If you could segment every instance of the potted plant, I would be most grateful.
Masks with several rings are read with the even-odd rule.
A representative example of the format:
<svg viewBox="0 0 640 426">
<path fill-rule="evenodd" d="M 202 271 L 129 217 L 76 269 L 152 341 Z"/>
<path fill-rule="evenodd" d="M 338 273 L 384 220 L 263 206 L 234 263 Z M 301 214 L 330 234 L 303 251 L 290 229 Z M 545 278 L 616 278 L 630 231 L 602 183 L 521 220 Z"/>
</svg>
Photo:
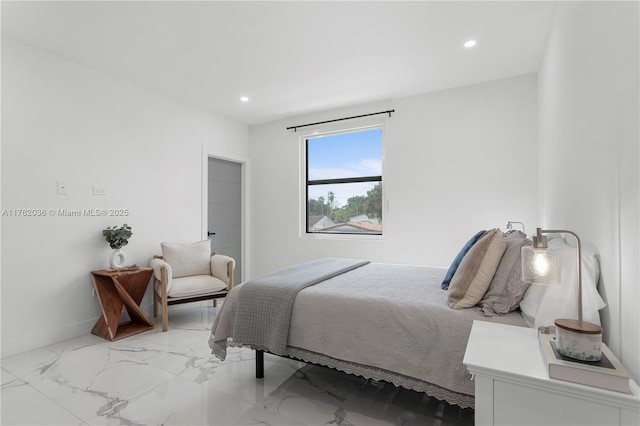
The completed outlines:
<svg viewBox="0 0 640 426">
<path fill-rule="evenodd" d="M 125 223 L 119 227 L 115 226 L 104 229 L 102 233 L 106 240 L 114 251 L 110 258 L 110 266 L 116 268 L 123 266 L 127 258 L 125 253 L 120 249 L 128 244 L 128 240 L 132 235 L 132 228 Z"/>
</svg>

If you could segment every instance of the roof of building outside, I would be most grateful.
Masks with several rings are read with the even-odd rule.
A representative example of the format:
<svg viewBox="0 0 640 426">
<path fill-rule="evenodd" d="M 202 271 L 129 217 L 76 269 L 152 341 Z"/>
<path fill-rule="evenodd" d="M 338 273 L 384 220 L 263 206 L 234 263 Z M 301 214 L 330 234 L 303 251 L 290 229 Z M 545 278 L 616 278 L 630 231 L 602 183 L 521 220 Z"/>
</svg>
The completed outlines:
<svg viewBox="0 0 640 426">
<path fill-rule="evenodd" d="M 326 231 L 335 230 L 336 228 L 348 226 L 364 231 L 382 233 L 382 224 L 376 223 L 369 221 L 361 221 L 359 222 L 349 222 L 341 223 L 318 229 L 315 231 Z"/>
</svg>

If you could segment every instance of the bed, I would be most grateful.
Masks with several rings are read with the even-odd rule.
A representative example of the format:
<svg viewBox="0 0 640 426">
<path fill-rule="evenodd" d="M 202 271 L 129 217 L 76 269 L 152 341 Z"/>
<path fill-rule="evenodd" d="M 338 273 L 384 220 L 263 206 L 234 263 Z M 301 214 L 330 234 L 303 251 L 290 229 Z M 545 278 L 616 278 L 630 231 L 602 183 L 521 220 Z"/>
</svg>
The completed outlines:
<svg viewBox="0 0 640 426">
<path fill-rule="evenodd" d="M 319 263 L 333 262 L 331 258 L 303 263 L 236 286 L 229 294 L 214 320 L 209 344 L 214 355 L 223 360 L 228 346 L 241 346 L 256 349 L 257 361 L 266 352 L 332 368 L 371 379 L 385 381 L 401 387 L 421 392 L 464 408 L 474 407 L 474 385 L 462 361 L 473 321 L 478 320 L 528 327 L 518 307 L 528 286 L 519 280 L 519 248 L 527 242 L 523 237 L 511 241 L 497 230 L 487 243 L 487 230 L 471 244 L 467 243 L 459 255 L 460 261 L 447 268 L 352 261 L 355 267 L 327 274 L 326 279 L 313 279 L 296 291 L 284 319 L 274 317 L 287 309 L 277 305 L 279 296 L 256 292 L 254 304 L 247 307 L 242 294 L 248 294 L 250 285 L 259 290 L 288 281 L 291 275 L 308 276 Z M 470 273 L 474 277 L 460 297 L 452 302 L 452 295 L 459 290 L 460 277 Z M 465 297 L 477 290 L 474 286 L 479 278 L 482 282 L 481 301 L 465 301 Z M 247 327 L 264 327 L 258 334 L 240 332 Z M 506 291 L 509 306 L 501 308 L 505 299 L 495 297 L 497 293 Z M 275 329 L 285 330 L 284 336 L 263 337 Z M 256 315 L 255 310 L 265 310 L 267 316 Z M 496 280 L 505 282 L 492 288 Z M 490 276 L 485 276 L 489 261 Z"/>
</svg>

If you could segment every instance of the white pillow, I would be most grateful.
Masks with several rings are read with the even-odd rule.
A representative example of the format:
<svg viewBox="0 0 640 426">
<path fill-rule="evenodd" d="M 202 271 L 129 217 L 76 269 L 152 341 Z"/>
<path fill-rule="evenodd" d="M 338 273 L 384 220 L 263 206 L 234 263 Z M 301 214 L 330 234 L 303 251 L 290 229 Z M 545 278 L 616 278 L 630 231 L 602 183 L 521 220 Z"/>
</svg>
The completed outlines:
<svg viewBox="0 0 640 426">
<path fill-rule="evenodd" d="M 211 249 L 209 240 L 203 240 L 203 241 L 191 243 L 161 243 L 162 252 L 164 261 L 171 266 L 174 278 L 197 275 L 211 275 L 210 263 Z"/>
<path fill-rule="evenodd" d="M 523 317 L 529 326 L 536 328 L 542 326 L 553 325 L 555 319 L 563 318 L 578 319 L 578 298 L 577 262 L 576 248 L 569 246 L 562 238 L 555 238 L 548 242 L 549 248 L 555 248 L 559 251 L 561 270 L 561 284 L 541 285 L 534 284 L 529 287 L 520 305 Z M 598 311 L 606 306 L 597 289 L 599 277 L 599 266 L 596 256 L 591 252 L 582 248 L 582 290 L 583 320 L 589 322 L 600 325 L 600 316 Z"/>
</svg>

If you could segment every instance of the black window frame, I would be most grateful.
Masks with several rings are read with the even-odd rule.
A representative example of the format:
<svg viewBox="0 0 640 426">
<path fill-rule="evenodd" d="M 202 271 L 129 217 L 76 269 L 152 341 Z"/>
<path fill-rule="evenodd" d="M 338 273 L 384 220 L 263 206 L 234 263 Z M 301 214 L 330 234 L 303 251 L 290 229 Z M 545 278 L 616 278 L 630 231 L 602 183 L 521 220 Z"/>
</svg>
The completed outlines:
<svg viewBox="0 0 640 426">
<path fill-rule="evenodd" d="M 310 135 L 305 138 L 305 229 L 305 233 L 313 235 L 321 234 L 322 235 L 352 235 L 379 236 L 383 235 L 383 231 L 377 232 L 344 232 L 310 231 L 309 216 L 309 187 L 316 185 L 354 183 L 379 182 L 382 186 L 382 175 L 367 176 L 346 178 L 320 179 L 309 180 L 309 140 L 321 138 L 322 136 L 364 132 L 369 130 L 378 129 L 384 134 L 382 126 L 372 126 L 371 128 L 352 130 L 339 131 L 318 135 Z"/>
</svg>

